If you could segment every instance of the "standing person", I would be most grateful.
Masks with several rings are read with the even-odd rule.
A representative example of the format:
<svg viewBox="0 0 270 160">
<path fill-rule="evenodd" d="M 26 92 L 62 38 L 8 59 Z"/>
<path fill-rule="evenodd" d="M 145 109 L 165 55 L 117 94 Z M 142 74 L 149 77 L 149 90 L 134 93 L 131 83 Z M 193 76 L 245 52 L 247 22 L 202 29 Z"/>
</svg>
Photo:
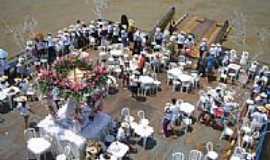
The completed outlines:
<svg viewBox="0 0 270 160">
<path fill-rule="evenodd" d="M 154 39 L 157 45 L 161 46 L 162 45 L 162 41 L 163 33 L 162 33 L 160 28 L 158 27 L 157 27 L 154 35 Z"/>
<path fill-rule="evenodd" d="M 162 126 L 163 132 L 165 137 L 169 137 L 170 135 L 169 130 L 168 128 L 171 122 L 172 117 L 172 113 L 169 107 L 168 107 L 166 108 L 165 109 L 165 114 L 162 121 Z"/>
<path fill-rule="evenodd" d="M 68 32 L 65 32 L 63 38 L 62 36 L 64 48 L 64 53 L 62 54 L 66 55 L 69 54 L 70 50 L 69 49 L 71 43 L 70 38 L 70 36 Z"/>
<path fill-rule="evenodd" d="M 28 127 L 28 123 L 30 111 L 32 114 L 33 112 L 30 107 L 26 104 L 27 99 L 26 97 L 22 97 L 22 102 L 18 104 L 18 107 L 17 108 L 21 116 L 23 116 L 24 120 L 24 126 L 26 130 Z"/>
<path fill-rule="evenodd" d="M 178 48 L 178 52 L 179 54 L 184 47 L 184 41 L 185 43 L 186 36 L 185 32 L 181 31 L 180 34 L 177 35 L 177 42 Z"/>
<path fill-rule="evenodd" d="M 39 59 L 43 56 L 45 56 L 43 55 L 47 52 L 45 52 L 46 44 L 43 39 L 36 39 L 36 43 L 37 53 L 37 58 Z"/>
<path fill-rule="evenodd" d="M 56 57 L 55 42 L 53 41 L 52 34 L 50 33 L 48 33 L 47 41 L 48 51 L 48 63 L 50 64 L 54 61 Z"/>
<path fill-rule="evenodd" d="M 146 58 L 145 60 L 145 55 L 143 54 L 142 53 L 139 59 L 138 66 L 138 70 L 140 73 L 140 75 L 143 75 L 143 71 L 145 64 Z"/>
<path fill-rule="evenodd" d="M 203 38 L 201 43 L 200 44 L 200 49 L 199 47 L 200 53 L 200 57 L 202 57 L 204 53 L 208 51 L 208 47 L 207 38 Z"/>
<path fill-rule="evenodd" d="M 175 22 L 173 21 L 171 21 L 169 27 L 169 31 L 171 36 L 176 29 L 175 26 Z"/>
<path fill-rule="evenodd" d="M 57 108 L 57 110 L 61 107 L 59 106 L 60 98 L 59 97 L 60 93 L 59 88 L 55 86 L 53 89 L 51 95 L 52 93 L 52 96 L 54 103 Z"/>
<path fill-rule="evenodd" d="M 9 69 L 9 65 L 7 59 L 6 58 L 2 58 L 1 60 L 0 58 L 0 76 L 7 75 L 8 76 Z"/>
</svg>

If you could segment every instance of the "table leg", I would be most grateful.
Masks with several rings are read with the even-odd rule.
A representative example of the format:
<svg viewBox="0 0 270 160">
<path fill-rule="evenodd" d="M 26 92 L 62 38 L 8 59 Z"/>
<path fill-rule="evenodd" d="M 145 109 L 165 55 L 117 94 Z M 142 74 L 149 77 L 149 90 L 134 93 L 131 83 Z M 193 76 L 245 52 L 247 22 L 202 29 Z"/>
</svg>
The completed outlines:
<svg viewBox="0 0 270 160">
<path fill-rule="evenodd" d="M 146 148 L 147 138 L 148 137 L 143 137 L 143 148 L 145 149 Z"/>
<path fill-rule="evenodd" d="M 8 96 L 9 106 L 11 110 L 13 110 L 12 97 L 10 96 Z"/>
</svg>

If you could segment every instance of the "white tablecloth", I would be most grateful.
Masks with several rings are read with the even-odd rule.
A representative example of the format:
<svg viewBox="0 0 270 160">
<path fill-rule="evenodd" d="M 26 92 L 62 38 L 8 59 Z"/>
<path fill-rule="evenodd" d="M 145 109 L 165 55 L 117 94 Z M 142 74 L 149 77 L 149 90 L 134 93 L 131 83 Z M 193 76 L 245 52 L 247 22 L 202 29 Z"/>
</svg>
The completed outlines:
<svg viewBox="0 0 270 160">
<path fill-rule="evenodd" d="M 190 75 L 183 73 L 183 71 L 179 68 L 175 68 L 168 70 L 167 73 L 177 79 L 183 82 L 191 82 L 193 81 L 193 77 Z"/>
<path fill-rule="evenodd" d="M 7 88 L 0 92 L 0 93 L 5 95 L 8 96 L 12 96 L 17 94 L 21 91 L 20 90 L 18 87 L 12 86 L 8 88 Z"/>
<path fill-rule="evenodd" d="M 186 103 L 181 103 L 179 107 L 179 110 L 186 113 L 186 114 L 190 114 L 195 110 L 195 106 L 189 103 L 184 102 Z"/>
<path fill-rule="evenodd" d="M 105 135 L 104 135 L 108 130 L 111 127 L 112 123 L 112 117 L 105 113 L 101 112 L 99 112 L 95 117 L 93 121 L 89 121 L 86 127 L 82 128 L 81 133 L 82 136 L 88 139 L 95 139 L 100 140 L 98 139 L 103 139 Z"/>
<path fill-rule="evenodd" d="M 148 76 L 140 76 L 139 78 L 139 82 L 141 82 L 143 84 L 153 84 L 154 83 L 154 79 L 152 77 Z"/>
<path fill-rule="evenodd" d="M 150 136 L 154 133 L 154 131 L 153 127 L 146 125 L 144 125 L 140 124 L 136 126 L 134 130 L 134 132 L 138 135 L 143 138 L 146 138 Z"/>
<path fill-rule="evenodd" d="M 61 127 L 52 120 L 51 116 L 47 116 L 47 117 L 40 122 L 39 122 L 37 126 L 41 129 L 40 130 L 42 136 L 49 135 L 53 138 L 58 151 L 62 151 L 60 150 L 63 149 L 66 144 L 66 143 L 70 143 L 72 148 L 71 151 L 73 155 L 77 158 L 81 159 L 82 157 L 82 153 L 83 153 L 85 148 L 86 140 L 85 138 L 75 133 L 68 129 L 65 129 Z"/>
<path fill-rule="evenodd" d="M 240 70 L 241 66 L 237 64 L 231 63 L 228 65 L 228 69 L 232 69 L 236 71 L 237 72 Z"/>
<path fill-rule="evenodd" d="M 115 142 L 114 142 L 108 147 L 107 152 L 120 159 L 124 157 L 127 152 L 128 152 L 129 148 L 127 145 L 117 141 Z"/>
<path fill-rule="evenodd" d="M 51 145 L 48 141 L 43 138 L 32 138 L 28 140 L 27 143 L 27 148 L 32 152 L 35 154 L 39 154 L 39 155 L 43 153 L 48 150 L 51 146 Z"/>
<path fill-rule="evenodd" d="M 5 95 L 1 90 L 0 95 L 0 101 L 4 101 L 7 97 L 7 95 Z"/>
<path fill-rule="evenodd" d="M 111 49 L 110 53 L 112 56 L 119 57 L 123 55 L 123 51 L 121 50 L 114 50 L 116 49 L 112 50 Z"/>
<path fill-rule="evenodd" d="M 167 71 L 167 73 L 171 75 L 172 76 L 176 77 L 181 74 L 183 73 L 182 69 L 178 67 L 177 68 L 173 68 Z"/>
</svg>

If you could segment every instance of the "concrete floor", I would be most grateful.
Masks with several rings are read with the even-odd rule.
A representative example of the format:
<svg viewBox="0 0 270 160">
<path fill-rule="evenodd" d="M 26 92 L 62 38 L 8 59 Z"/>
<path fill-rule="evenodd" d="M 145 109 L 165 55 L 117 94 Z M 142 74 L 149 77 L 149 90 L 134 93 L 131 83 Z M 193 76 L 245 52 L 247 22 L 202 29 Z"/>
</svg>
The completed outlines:
<svg viewBox="0 0 270 160">
<path fill-rule="evenodd" d="M 109 95 L 104 102 L 104 111 L 109 113 L 115 118 L 119 117 L 121 108 L 125 106 L 130 108 L 132 115 L 136 116 L 136 112 L 139 110 L 144 110 L 148 119 L 150 120 L 150 125 L 153 126 L 155 131 L 154 136 L 154 141 L 149 141 L 150 147 L 145 150 L 139 145 L 137 146 L 138 150 L 138 154 L 131 154 L 128 156 L 135 160 L 165 160 L 169 158 L 172 152 L 179 151 L 184 152 L 188 156 L 189 151 L 192 149 L 199 149 L 205 152 L 205 143 L 211 140 L 214 144 L 214 149 L 221 154 L 227 142 L 223 140 L 219 140 L 220 131 L 215 130 L 198 123 L 194 124 L 192 132 L 178 137 L 163 138 L 161 131 L 161 121 L 163 114 L 163 110 L 165 103 L 169 101 L 173 97 L 180 98 L 195 105 L 198 98 L 198 89 L 189 94 L 177 92 L 173 92 L 170 86 L 166 85 L 164 80 L 165 74 L 161 74 L 158 78 L 162 80 L 162 91 L 155 96 L 147 97 L 145 101 L 139 101 L 130 97 L 130 92 L 126 89 L 120 88 L 119 92 L 114 95 Z M 23 119 L 18 113 L 13 111 L 0 116 L 4 119 L 4 122 L 0 123 L 0 152 L 1 160 L 25 159 L 26 154 L 25 143 L 23 135 Z M 44 106 L 41 102 L 35 102 L 31 104 L 31 106 L 35 113 L 31 117 L 30 121 L 37 122 L 46 116 L 47 112 Z M 202 88 L 208 86 L 206 81 L 202 79 Z M 209 85 L 215 85 L 215 82 Z"/>
</svg>

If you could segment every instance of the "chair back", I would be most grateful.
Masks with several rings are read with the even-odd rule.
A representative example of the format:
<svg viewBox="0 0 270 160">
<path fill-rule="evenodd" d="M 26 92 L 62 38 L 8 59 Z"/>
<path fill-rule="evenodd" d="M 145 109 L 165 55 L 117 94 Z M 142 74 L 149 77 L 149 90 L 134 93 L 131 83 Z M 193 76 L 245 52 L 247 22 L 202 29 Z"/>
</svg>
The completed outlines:
<svg viewBox="0 0 270 160">
<path fill-rule="evenodd" d="M 184 55 L 180 55 L 178 60 L 180 61 L 178 62 L 186 62 L 186 57 Z"/>
<path fill-rule="evenodd" d="M 34 128 L 29 128 L 25 130 L 24 129 L 24 133 L 26 140 L 28 140 L 32 138 L 36 138 L 37 136 L 37 134 Z"/>
<path fill-rule="evenodd" d="M 176 152 L 172 154 L 172 160 L 185 160 L 185 157 L 184 153 L 180 152 Z"/>
<path fill-rule="evenodd" d="M 213 143 L 209 141 L 209 142 L 206 143 L 206 146 L 207 152 L 213 151 Z"/>
<path fill-rule="evenodd" d="M 191 150 L 189 154 L 189 160 L 201 160 L 202 158 L 202 152 L 198 150 Z"/>
<path fill-rule="evenodd" d="M 122 107 L 121 113 L 121 117 L 125 119 L 128 117 L 129 117 L 130 113 L 129 108 L 125 107 L 123 109 Z"/>
<path fill-rule="evenodd" d="M 68 158 L 66 159 L 71 159 L 72 158 L 71 155 L 71 146 L 72 145 L 68 144 L 64 147 L 64 155 Z"/>
<path fill-rule="evenodd" d="M 145 119 L 145 112 L 143 110 L 139 110 L 137 113 L 137 117 L 138 116 L 140 120 L 143 119 Z"/>
</svg>

